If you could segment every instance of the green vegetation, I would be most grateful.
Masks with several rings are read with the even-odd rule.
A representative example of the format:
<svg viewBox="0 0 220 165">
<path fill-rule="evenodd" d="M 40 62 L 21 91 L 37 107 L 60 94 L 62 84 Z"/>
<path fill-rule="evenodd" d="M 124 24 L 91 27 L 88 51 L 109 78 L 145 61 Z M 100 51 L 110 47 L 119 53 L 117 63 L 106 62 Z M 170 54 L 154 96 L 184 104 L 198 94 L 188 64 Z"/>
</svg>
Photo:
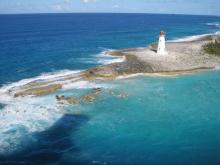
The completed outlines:
<svg viewBox="0 0 220 165">
<path fill-rule="evenodd" d="M 220 55 L 220 39 L 219 39 L 217 40 L 216 40 L 213 42 L 208 43 L 203 46 L 203 48 L 205 51 L 206 52 L 210 54 Z"/>
</svg>

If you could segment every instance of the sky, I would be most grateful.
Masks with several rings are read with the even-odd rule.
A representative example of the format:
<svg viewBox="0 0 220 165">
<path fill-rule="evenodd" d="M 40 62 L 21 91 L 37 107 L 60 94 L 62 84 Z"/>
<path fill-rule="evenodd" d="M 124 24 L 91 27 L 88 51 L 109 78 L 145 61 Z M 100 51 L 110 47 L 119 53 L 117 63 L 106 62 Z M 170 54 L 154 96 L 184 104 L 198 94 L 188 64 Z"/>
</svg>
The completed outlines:
<svg viewBox="0 0 220 165">
<path fill-rule="evenodd" d="M 207 15 L 220 15 L 220 0 L 0 0 L 0 14 L 17 13 L 63 13 L 86 12 L 99 12 L 120 13 L 154 13 L 177 14 L 184 14 Z"/>
</svg>

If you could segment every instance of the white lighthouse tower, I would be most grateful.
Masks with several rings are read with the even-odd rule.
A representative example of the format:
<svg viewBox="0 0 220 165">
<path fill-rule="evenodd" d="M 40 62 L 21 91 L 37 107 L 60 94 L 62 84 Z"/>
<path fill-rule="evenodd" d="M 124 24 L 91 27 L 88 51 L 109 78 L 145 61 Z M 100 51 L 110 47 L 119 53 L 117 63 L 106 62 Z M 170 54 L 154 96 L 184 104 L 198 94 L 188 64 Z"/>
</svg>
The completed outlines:
<svg viewBox="0 0 220 165">
<path fill-rule="evenodd" d="M 165 47 L 165 33 L 166 32 L 162 31 L 160 33 L 158 45 L 157 52 L 158 55 L 166 55 L 167 53 Z"/>
</svg>

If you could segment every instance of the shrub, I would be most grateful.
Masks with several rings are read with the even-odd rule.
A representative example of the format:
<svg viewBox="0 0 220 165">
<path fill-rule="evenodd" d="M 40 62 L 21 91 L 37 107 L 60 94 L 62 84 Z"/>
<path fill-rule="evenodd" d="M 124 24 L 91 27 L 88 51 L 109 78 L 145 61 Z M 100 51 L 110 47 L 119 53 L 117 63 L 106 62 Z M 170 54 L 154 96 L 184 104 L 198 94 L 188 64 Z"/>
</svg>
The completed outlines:
<svg viewBox="0 0 220 165">
<path fill-rule="evenodd" d="M 213 42 L 211 42 L 204 45 L 203 48 L 205 52 L 211 54 L 220 55 L 220 40 L 216 40 Z"/>
</svg>

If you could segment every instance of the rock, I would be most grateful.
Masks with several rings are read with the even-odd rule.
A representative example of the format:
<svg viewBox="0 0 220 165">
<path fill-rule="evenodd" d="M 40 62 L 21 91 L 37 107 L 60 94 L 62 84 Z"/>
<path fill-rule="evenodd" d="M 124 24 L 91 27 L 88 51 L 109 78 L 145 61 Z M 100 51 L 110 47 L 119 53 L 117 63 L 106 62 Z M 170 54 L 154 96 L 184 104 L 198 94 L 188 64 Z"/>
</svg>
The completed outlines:
<svg viewBox="0 0 220 165">
<path fill-rule="evenodd" d="M 72 104 L 79 104 L 80 102 L 81 101 L 77 98 L 73 97 L 66 97 L 62 95 L 63 96 L 60 96 L 56 95 L 55 97 L 57 101 L 61 104 L 67 104 L 65 103 Z"/>
<path fill-rule="evenodd" d="M 50 93 L 54 92 L 62 88 L 62 85 L 60 84 L 52 84 L 50 85 L 37 87 L 25 89 L 21 91 L 14 94 L 14 97 L 17 97 L 30 95 L 39 96 L 46 95 Z"/>
<path fill-rule="evenodd" d="M 60 101 L 61 99 L 57 94 L 55 97 L 57 101 Z"/>
<path fill-rule="evenodd" d="M 70 97 L 65 100 L 70 104 L 79 104 L 80 102 L 80 100 L 78 98 Z"/>
<path fill-rule="evenodd" d="M 78 97 L 80 98 L 72 97 L 66 97 L 62 95 L 63 96 L 60 96 L 56 95 L 55 97 L 59 104 L 75 104 L 86 103 L 90 102 L 90 103 L 96 100 L 96 99 L 100 94 L 102 90 L 100 89 L 102 88 L 93 88 L 91 91 L 91 92 L 84 96 Z"/>
<path fill-rule="evenodd" d="M 81 101 L 85 103 L 88 102 L 93 102 L 96 98 L 96 97 L 91 95 L 88 95 L 81 97 L 80 100 Z"/>
<path fill-rule="evenodd" d="M 125 99 L 126 98 L 128 97 L 128 94 L 124 93 L 117 93 L 111 90 L 109 90 L 109 94 L 116 97 Z"/>
<path fill-rule="evenodd" d="M 76 74 L 65 76 L 60 77 L 55 80 L 51 79 L 47 80 L 40 80 L 34 81 L 24 85 L 18 87 L 14 87 L 8 90 L 8 93 L 15 97 L 32 95 L 36 96 L 40 96 L 49 94 L 61 89 L 65 81 L 72 82 L 84 80 L 96 80 L 100 79 L 105 80 L 112 80 L 119 76 L 123 76 L 132 74 L 141 73 L 159 75 L 174 75 L 181 74 L 192 73 L 200 71 L 208 70 L 220 67 L 220 57 L 216 56 L 211 56 L 204 52 L 202 48 L 204 44 L 213 40 L 217 38 L 220 38 L 219 35 L 209 35 L 193 41 L 177 42 L 167 42 L 166 45 L 168 51 L 168 55 L 164 56 L 158 56 L 155 51 L 151 51 L 156 49 L 157 45 L 155 44 L 145 48 L 126 49 L 106 52 L 106 54 L 114 56 L 126 57 L 124 61 L 119 63 L 116 63 L 100 66 L 83 71 L 76 75 Z M 100 91 L 96 89 L 89 94 L 89 97 L 82 98 L 82 100 L 94 100 L 93 97 L 97 97 L 100 93 Z M 66 100 L 66 97 L 56 97 L 57 100 Z M 59 81 L 60 84 L 51 84 Z"/>
</svg>

